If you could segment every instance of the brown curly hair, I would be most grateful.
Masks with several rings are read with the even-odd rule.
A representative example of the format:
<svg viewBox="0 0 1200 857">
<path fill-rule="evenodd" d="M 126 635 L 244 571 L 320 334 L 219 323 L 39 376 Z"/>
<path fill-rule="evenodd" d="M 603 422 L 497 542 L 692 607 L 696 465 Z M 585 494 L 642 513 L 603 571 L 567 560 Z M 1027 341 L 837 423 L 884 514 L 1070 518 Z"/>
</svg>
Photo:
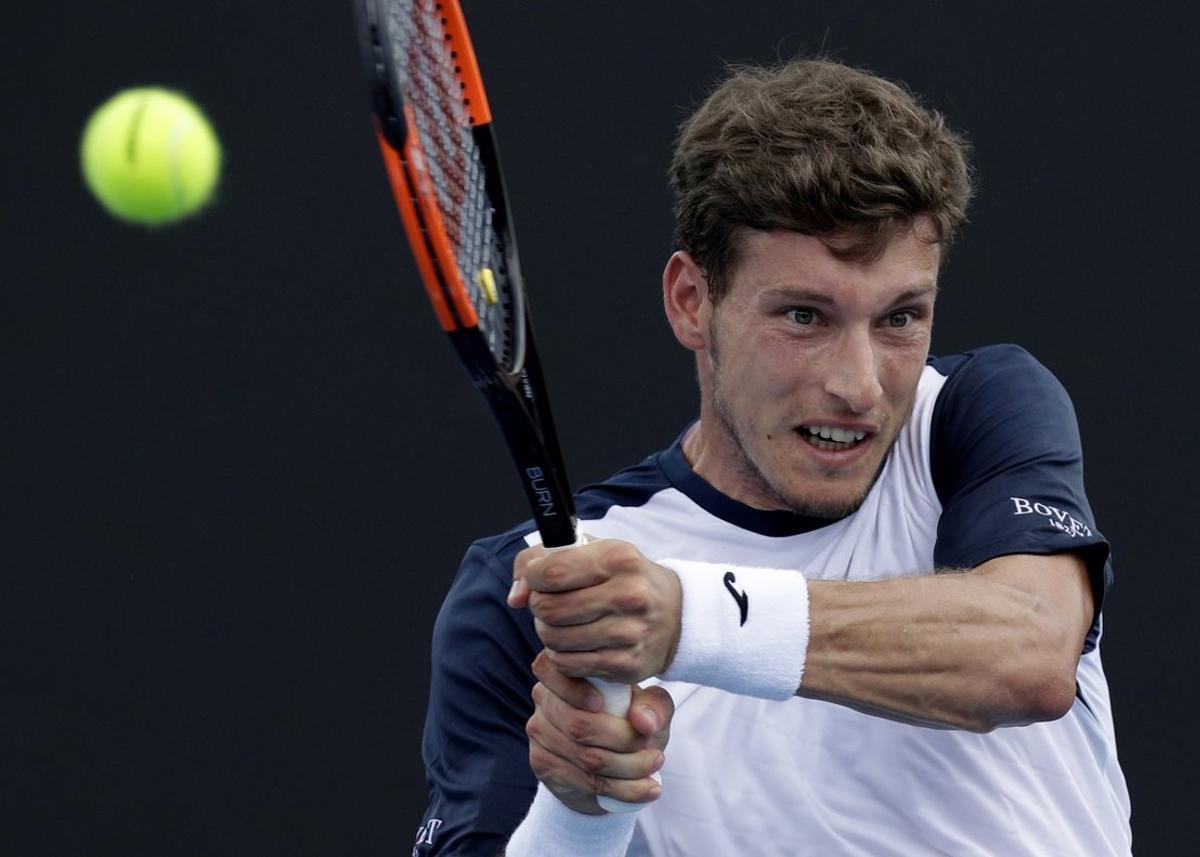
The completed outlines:
<svg viewBox="0 0 1200 857">
<path fill-rule="evenodd" d="M 772 68 L 737 67 L 681 126 L 669 174 L 676 197 L 676 248 L 689 252 L 708 278 L 711 299 L 718 302 L 738 261 L 740 229 L 789 230 L 820 237 L 839 258 L 868 262 L 880 257 L 893 237 L 924 216 L 933 226 L 932 240 L 947 247 L 964 218 L 972 191 L 967 142 L 936 111 L 923 106 L 904 86 L 828 59 L 805 59 Z"/>
</svg>

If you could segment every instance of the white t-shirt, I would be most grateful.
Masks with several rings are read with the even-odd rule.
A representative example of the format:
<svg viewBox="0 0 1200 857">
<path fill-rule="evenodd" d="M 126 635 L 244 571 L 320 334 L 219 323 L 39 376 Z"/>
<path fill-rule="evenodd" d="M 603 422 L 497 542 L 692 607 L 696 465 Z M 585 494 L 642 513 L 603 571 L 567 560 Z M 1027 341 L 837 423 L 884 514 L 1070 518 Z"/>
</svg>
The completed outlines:
<svg viewBox="0 0 1200 857">
<path fill-rule="evenodd" d="M 1061 720 L 996 730 L 986 735 L 903 724 L 818 700 L 766 701 L 679 682 L 663 682 L 676 703 L 660 799 L 639 814 L 629 855 L 861 855 L 867 857 L 930 855 L 1129 855 L 1129 798 L 1117 759 L 1106 681 L 1100 664 L 1098 618 L 1078 667 L 1076 703 Z M 1088 560 L 1100 597 L 1112 580 L 1107 545 L 1095 526 L 1083 489 L 1078 431 L 1068 397 L 1053 376 L 1019 347 L 999 346 L 929 362 L 919 383 L 914 409 L 862 507 L 836 523 L 752 509 L 725 497 L 690 470 L 679 443 L 577 496 L 581 526 L 590 536 L 628 540 L 651 559 L 672 558 L 793 570 L 812 580 L 872 580 L 932 573 L 934 568 L 969 568 L 1002 554 L 1078 551 Z M 504 606 L 515 553 L 538 538 L 529 524 L 472 546 L 438 619 L 424 751 L 432 797 L 413 854 L 497 854 L 528 807 L 536 783 L 528 768 L 529 664 L 541 647 L 527 613 Z"/>
</svg>

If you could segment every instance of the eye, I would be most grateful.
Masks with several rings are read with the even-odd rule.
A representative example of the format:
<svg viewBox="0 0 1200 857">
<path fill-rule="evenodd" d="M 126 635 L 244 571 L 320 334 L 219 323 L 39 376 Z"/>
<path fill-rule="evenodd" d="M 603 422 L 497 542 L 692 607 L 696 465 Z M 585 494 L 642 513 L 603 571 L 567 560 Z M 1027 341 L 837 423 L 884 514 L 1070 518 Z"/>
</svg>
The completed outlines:
<svg viewBox="0 0 1200 857">
<path fill-rule="evenodd" d="M 905 310 L 892 313 L 888 318 L 888 326 L 892 328 L 906 328 L 916 319 L 917 313 L 911 310 Z"/>
<path fill-rule="evenodd" d="M 817 317 L 814 310 L 802 308 L 794 308 L 788 310 L 786 314 L 789 319 L 797 325 L 806 326 L 810 325 L 816 322 Z"/>
</svg>

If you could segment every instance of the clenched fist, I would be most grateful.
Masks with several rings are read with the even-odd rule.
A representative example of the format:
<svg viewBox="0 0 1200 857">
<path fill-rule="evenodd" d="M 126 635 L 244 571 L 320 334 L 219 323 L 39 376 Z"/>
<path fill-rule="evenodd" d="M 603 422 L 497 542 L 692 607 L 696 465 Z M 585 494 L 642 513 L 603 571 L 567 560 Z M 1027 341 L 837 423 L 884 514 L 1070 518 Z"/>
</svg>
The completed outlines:
<svg viewBox="0 0 1200 857">
<path fill-rule="evenodd" d="M 671 662 L 679 641 L 682 597 L 680 583 L 674 572 L 647 559 L 633 545 L 617 540 L 598 540 L 570 550 L 551 552 L 536 546 L 520 552 L 514 566 L 514 583 L 507 602 L 514 608 L 528 606 L 535 618 L 535 628 L 557 670 L 568 677 L 595 677 L 615 682 L 634 683 L 663 672 Z"/>
<path fill-rule="evenodd" d="M 602 811 L 596 798 L 603 795 L 627 803 L 642 803 L 654 800 L 661 794 L 661 786 L 650 776 L 662 767 L 674 706 L 670 696 L 662 687 L 634 688 L 628 719 L 604 713 L 597 693 L 587 681 L 562 675 L 552 664 L 545 649 L 533 663 L 533 670 L 540 682 L 533 687 L 534 713 L 527 723 L 532 771 L 564 805 L 581 813 L 598 814 Z"/>
</svg>

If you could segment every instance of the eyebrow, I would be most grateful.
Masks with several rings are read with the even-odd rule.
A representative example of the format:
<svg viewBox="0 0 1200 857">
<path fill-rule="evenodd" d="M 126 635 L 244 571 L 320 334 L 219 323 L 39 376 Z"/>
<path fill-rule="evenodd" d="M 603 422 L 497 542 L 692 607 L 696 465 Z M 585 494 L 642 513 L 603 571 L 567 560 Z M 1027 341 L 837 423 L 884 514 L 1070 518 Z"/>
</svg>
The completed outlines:
<svg viewBox="0 0 1200 857">
<path fill-rule="evenodd" d="M 763 297 L 829 305 L 833 304 L 834 300 L 827 294 L 820 291 L 798 287 L 780 287 L 769 289 L 763 293 Z M 895 296 L 890 305 L 894 305 L 918 298 L 922 298 L 931 295 L 936 295 L 939 290 L 938 286 L 934 281 L 912 287 Z"/>
<path fill-rule="evenodd" d="M 896 296 L 894 303 L 899 303 L 931 295 L 935 297 L 940 289 L 935 281 L 910 288 Z"/>
</svg>

